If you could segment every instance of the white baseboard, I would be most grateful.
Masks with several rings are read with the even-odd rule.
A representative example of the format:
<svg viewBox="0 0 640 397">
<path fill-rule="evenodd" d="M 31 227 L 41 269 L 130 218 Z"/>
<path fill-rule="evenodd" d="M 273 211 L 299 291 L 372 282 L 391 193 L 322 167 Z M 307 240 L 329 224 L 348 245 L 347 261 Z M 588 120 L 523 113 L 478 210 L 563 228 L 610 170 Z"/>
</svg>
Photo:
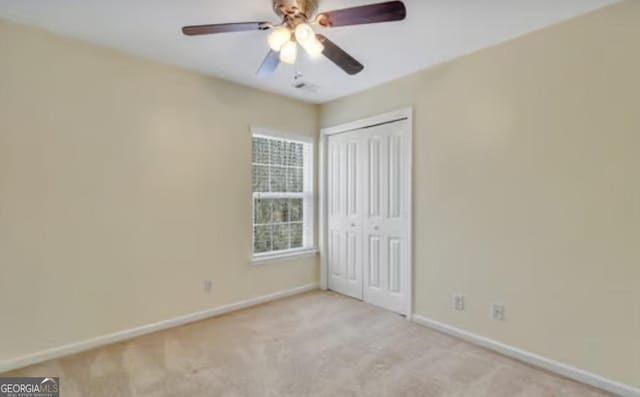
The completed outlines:
<svg viewBox="0 0 640 397">
<path fill-rule="evenodd" d="M 504 344 L 488 338 L 477 335 L 472 333 L 413 313 L 412 320 L 416 323 L 428 327 L 435 330 L 464 340 L 512 358 L 557 374 L 562 376 L 597 388 L 623 397 L 640 397 L 640 389 L 635 388 L 571 366 Z"/>
<path fill-rule="evenodd" d="M 70 344 L 12 359 L 0 363 L 0 373 L 10 371 L 46 361 L 93 349 L 99 347 L 119 342 L 143 335 L 183 325 L 258 305 L 286 297 L 318 289 L 318 284 L 314 283 L 262 296 L 215 308 L 182 316 L 175 318 L 146 325 Z"/>
</svg>

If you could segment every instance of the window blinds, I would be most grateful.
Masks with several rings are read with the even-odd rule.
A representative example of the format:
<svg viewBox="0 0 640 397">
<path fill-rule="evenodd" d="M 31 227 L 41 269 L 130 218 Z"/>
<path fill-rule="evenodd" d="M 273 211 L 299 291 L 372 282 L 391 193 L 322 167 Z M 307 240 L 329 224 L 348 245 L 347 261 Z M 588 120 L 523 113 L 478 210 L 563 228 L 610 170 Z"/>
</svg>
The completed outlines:
<svg viewBox="0 0 640 397">
<path fill-rule="evenodd" d="M 311 143 L 263 135 L 254 134 L 253 139 L 253 251 L 255 255 L 309 248 L 313 247 L 313 184 Z"/>
</svg>

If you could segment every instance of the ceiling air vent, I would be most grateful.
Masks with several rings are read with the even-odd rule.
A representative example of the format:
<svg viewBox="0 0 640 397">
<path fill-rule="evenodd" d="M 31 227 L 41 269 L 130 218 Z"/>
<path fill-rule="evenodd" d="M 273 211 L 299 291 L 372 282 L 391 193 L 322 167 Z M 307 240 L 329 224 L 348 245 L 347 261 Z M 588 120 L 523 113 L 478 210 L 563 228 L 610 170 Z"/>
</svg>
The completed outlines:
<svg viewBox="0 0 640 397">
<path fill-rule="evenodd" d="M 313 93 L 317 93 L 319 88 L 317 85 L 307 82 L 301 81 L 299 81 L 293 84 L 293 88 L 295 88 L 299 90 L 308 92 Z"/>
</svg>

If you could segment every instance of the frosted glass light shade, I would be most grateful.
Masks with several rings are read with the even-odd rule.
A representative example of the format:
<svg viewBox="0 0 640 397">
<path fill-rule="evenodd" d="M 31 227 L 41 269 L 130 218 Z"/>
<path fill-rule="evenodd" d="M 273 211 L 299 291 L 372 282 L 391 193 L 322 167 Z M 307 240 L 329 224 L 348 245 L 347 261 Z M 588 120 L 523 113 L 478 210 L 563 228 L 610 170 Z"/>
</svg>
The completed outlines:
<svg viewBox="0 0 640 397">
<path fill-rule="evenodd" d="M 295 32 L 296 41 L 301 44 L 301 46 L 305 47 L 315 40 L 316 40 L 315 33 L 311 27 L 311 26 L 305 23 L 301 23 L 296 27 Z"/>
<path fill-rule="evenodd" d="M 285 26 L 281 26 L 274 29 L 272 33 L 268 36 L 268 43 L 270 47 L 273 51 L 279 52 L 286 43 L 290 41 L 291 37 L 291 30 Z"/>
<path fill-rule="evenodd" d="M 280 51 L 280 61 L 287 64 L 291 64 L 295 63 L 297 56 L 297 46 L 296 42 L 290 41 L 284 45 Z"/>
<path fill-rule="evenodd" d="M 318 40 L 314 31 L 311 26 L 305 23 L 302 23 L 296 27 L 295 32 L 296 41 L 301 45 L 312 58 L 316 58 L 321 55 L 322 51 L 324 50 L 324 46 Z"/>
<path fill-rule="evenodd" d="M 322 54 L 324 50 L 324 46 L 322 44 L 318 39 L 314 37 L 314 40 L 313 40 L 308 43 L 303 47 L 307 53 L 308 53 L 311 58 L 317 58 Z"/>
</svg>

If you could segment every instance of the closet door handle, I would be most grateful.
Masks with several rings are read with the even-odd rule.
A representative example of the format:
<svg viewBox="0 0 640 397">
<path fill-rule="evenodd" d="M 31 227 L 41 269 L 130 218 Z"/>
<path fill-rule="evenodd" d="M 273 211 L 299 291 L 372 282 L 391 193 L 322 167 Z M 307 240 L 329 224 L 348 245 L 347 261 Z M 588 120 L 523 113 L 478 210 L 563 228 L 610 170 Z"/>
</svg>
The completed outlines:
<svg viewBox="0 0 640 397">
<path fill-rule="evenodd" d="M 379 225 L 378 227 L 377 225 L 372 228 L 376 231 L 380 230 L 379 229 Z"/>
<path fill-rule="evenodd" d="M 351 227 L 356 227 L 356 225 L 357 224 L 353 223 L 352 222 Z"/>
</svg>

